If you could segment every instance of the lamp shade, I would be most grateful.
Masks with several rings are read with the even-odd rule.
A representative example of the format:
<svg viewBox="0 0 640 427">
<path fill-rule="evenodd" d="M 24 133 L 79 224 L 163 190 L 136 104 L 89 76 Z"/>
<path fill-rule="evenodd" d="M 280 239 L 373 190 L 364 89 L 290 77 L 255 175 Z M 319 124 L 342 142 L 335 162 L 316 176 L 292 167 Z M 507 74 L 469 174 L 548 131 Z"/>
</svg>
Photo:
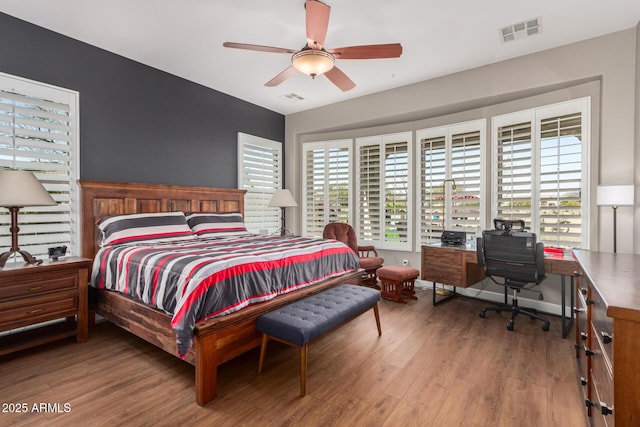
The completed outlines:
<svg viewBox="0 0 640 427">
<path fill-rule="evenodd" d="M 597 186 L 596 202 L 598 206 L 630 206 L 634 205 L 634 185 L 609 185 L 607 186 Z"/>
<path fill-rule="evenodd" d="M 278 189 L 274 194 L 268 204 L 269 207 L 296 207 L 298 206 L 296 202 L 288 189 Z"/>
<path fill-rule="evenodd" d="M 17 207 L 36 206 L 55 205 L 56 203 L 49 193 L 31 171 L 17 170 L 0 170 L 0 207 Z"/>
</svg>

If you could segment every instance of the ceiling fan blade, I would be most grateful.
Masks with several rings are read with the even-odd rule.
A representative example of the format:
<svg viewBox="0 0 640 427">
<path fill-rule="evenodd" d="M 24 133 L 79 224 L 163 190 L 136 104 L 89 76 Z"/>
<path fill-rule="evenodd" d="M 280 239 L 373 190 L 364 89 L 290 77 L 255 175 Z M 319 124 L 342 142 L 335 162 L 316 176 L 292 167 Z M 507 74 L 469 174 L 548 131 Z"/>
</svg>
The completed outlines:
<svg viewBox="0 0 640 427">
<path fill-rule="evenodd" d="M 401 57 L 402 51 L 402 45 L 399 43 L 394 43 L 392 44 L 368 45 L 344 47 L 335 49 L 328 50 L 328 52 L 334 55 L 338 59 L 370 59 L 393 58 Z"/>
<path fill-rule="evenodd" d="M 305 4 L 306 12 L 306 27 L 308 47 L 312 49 L 322 49 L 325 40 L 328 27 L 330 13 L 331 7 L 317 0 L 307 0 Z"/>
<path fill-rule="evenodd" d="M 247 50 L 258 51 L 273 53 L 281 53 L 292 54 L 297 52 L 297 50 L 275 47 L 258 45 L 241 43 L 229 42 L 224 42 L 222 46 L 229 48 L 243 49 Z"/>
<path fill-rule="evenodd" d="M 324 74 L 327 78 L 339 88 L 343 91 L 347 91 L 355 87 L 356 85 L 350 78 L 335 66 L 333 68 L 325 73 Z"/>
<path fill-rule="evenodd" d="M 265 86 L 269 87 L 273 87 L 278 85 L 284 81 L 285 80 L 294 75 L 297 71 L 293 66 L 291 66 L 281 72 L 265 84 Z"/>
</svg>

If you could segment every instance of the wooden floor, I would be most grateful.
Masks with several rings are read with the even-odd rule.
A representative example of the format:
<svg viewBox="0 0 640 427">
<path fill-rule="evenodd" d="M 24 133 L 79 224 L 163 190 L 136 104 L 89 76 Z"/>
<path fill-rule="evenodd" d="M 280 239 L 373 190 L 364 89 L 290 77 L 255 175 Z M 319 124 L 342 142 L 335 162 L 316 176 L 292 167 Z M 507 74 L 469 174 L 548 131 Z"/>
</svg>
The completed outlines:
<svg viewBox="0 0 640 427">
<path fill-rule="evenodd" d="M 418 291 L 419 300 L 404 305 L 382 300 L 380 307 L 383 336 L 378 338 L 373 313 L 368 312 L 312 346 L 309 351 L 307 397 L 299 398 L 298 350 L 275 342 L 269 344 L 263 374 L 257 377 L 258 349 L 254 350 L 222 366 L 219 375 L 219 397 L 204 407 L 197 406 L 194 399 L 194 368 L 108 323 L 103 323 L 90 330 L 90 341 L 80 344 L 70 339 L 0 358 L 0 425 L 46 426 L 173 426 L 208 425 L 225 426 L 248 425 L 255 426 L 357 426 L 586 426 L 576 372 L 572 334 L 566 339 L 560 338 L 560 318 L 550 316 L 552 330 L 543 333 L 539 323 L 524 317 L 517 318 L 514 332 L 506 331 L 507 315 L 490 313 L 482 320 L 478 315 L 482 302 L 461 298 L 433 308 L 430 291 Z M 5 413 L 9 403 L 27 403 L 27 413 Z M 49 412 L 33 412 L 33 404 L 50 404 Z"/>
</svg>

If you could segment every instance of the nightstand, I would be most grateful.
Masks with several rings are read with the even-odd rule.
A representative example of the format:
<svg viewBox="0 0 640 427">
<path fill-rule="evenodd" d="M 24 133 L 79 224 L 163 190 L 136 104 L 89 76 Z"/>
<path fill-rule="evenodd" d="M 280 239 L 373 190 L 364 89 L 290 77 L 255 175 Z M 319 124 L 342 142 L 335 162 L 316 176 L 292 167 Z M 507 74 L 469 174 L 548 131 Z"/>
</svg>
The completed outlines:
<svg viewBox="0 0 640 427">
<path fill-rule="evenodd" d="M 9 263 L 0 270 L 0 332 L 11 331 L 11 333 L 0 336 L 0 356 L 9 353 L 74 335 L 79 343 L 88 340 L 88 285 L 91 260 L 79 257 L 67 257 L 58 261 L 46 261 L 39 265 L 28 265 L 24 263 Z M 32 325 L 37 325 L 44 322 L 49 323 L 39 327 L 20 329 Z M 49 322 L 57 319 L 62 321 Z"/>
</svg>

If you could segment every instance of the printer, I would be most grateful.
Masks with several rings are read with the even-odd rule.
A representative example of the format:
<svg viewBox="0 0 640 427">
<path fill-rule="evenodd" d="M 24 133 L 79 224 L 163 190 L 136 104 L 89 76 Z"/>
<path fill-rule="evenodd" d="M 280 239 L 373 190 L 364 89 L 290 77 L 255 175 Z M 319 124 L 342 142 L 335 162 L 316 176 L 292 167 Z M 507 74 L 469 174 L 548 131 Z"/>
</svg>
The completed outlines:
<svg viewBox="0 0 640 427">
<path fill-rule="evenodd" d="M 466 232 L 454 231 L 449 231 L 445 230 L 441 236 L 441 244 L 449 246 L 466 245 Z"/>
</svg>

